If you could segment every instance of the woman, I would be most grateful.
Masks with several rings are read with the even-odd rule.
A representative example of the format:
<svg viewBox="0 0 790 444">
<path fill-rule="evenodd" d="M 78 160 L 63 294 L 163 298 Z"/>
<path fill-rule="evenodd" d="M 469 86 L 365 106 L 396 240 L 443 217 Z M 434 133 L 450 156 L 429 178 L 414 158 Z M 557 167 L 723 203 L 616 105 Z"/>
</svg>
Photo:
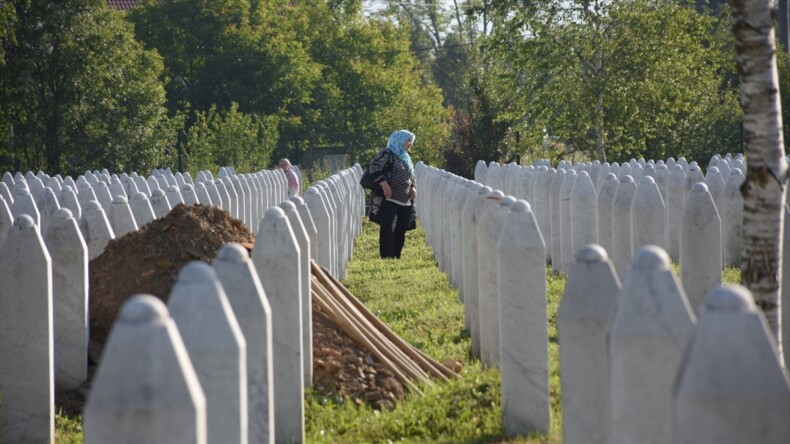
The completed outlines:
<svg viewBox="0 0 790 444">
<path fill-rule="evenodd" d="M 369 169 L 372 180 L 381 185 L 385 199 L 382 203 L 379 210 L 380 230 L 379 243 L 381 258 L 400 258 L 410 217 L 413 203 L 416 197 L 414 169 L 409 153 L 416 139 L 414 134 L 406 130 L 398 130 L 391 134 L 386 147 L 375 156 L 371 162 Z"/>
<path fill-rule="evenodd" d="M 294 170 L 290 162 L 287 158 L 284 158 L 279 160 L 279 166 L 284 172 L 287 179 L 288 187 L 288 191 L 289 197 L 298 196 L 300 189 L 299 177 Z"/>
</svg>

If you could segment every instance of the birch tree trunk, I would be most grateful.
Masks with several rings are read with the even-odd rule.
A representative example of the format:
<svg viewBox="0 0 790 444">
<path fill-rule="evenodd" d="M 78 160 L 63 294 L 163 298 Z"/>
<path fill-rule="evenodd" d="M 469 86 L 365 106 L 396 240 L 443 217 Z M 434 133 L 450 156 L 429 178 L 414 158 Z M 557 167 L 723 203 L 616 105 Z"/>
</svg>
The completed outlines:
<svg viewBox="0 0 790 444">
<path fill-rule="evenodd" d="M 744 200 L 742 275 L 741 282 L 753 293 L 756 303 L 763 311 L 779 346 L 781 360 L 780 296 L 781 280 L 781 254 L 784 217 L 783 207 L 787 169 L 783 148 L 783 139 L 773 19 L 775 6 L 773 0 L 732 0 L 738 67 L 741 83 L 741 104 L 743 112 L 743 131 L 746 155 L 747 175 L 741 190 Z"/>
</svg>

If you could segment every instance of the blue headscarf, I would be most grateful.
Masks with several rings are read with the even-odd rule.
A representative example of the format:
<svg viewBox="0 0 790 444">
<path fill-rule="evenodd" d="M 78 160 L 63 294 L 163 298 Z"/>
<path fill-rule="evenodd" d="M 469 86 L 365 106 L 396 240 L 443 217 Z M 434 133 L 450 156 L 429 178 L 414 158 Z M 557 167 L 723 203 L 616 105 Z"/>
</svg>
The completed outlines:
<svg viewBox="0 0 790 444">
<path fill-rule="evenodd" d="M 410 155 L 404 148 L 406 142 L 411 140 L 413 144 L 417 137 L 409 131 L 405 130 L 399 130 L 392 133 L 388 140 L 387 147 L 388 149 L 399 157 L 409 169 L 410 173 L 413 173 L 414 167 Z"/>
</svg>

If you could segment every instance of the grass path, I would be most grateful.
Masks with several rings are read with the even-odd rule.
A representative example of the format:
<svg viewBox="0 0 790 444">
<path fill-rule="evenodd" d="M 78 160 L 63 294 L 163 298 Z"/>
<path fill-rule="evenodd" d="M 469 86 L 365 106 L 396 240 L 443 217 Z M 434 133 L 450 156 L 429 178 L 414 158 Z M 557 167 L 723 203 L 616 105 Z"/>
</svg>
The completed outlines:
<svg viewBox="0 0 790 444">
<path fill-rule="evenodd" d="M 550 435 L 508 440 L 503 437 L 499 371 L 483 370 L 478 360 L 470 358 L 471 340 L 464 330 L 464 310 L 457 291 L 451 287 L 446 276 L 438 270 L 421 229 L 409 232 L 401 260 L 383 260 L 378 257 L 378 226 L 365 221 L 362 233 L 355 242 L 354 257 L 349 265 L 348 275 L 343 283 L 378 317 L 398 334 L 440 362 L 447 358 L 458 360 L 465 366 L 459 379 L 451 382 L 423 388 L 423 395 L 411 394 L 392 411 L 380 412 L 350 403 L 335 403 L 309 391 L 306 402 L 307 442 L 360 443 L 398 442 L 433 443 L 481 443 L 498 442 L 521 443 L 527 442 L 548 443 L 560 442 L 561 418 L 555 316 L 565 279 L 552 273 L 548 275 L 551 384 L 553 430 Z"/>
</svg>

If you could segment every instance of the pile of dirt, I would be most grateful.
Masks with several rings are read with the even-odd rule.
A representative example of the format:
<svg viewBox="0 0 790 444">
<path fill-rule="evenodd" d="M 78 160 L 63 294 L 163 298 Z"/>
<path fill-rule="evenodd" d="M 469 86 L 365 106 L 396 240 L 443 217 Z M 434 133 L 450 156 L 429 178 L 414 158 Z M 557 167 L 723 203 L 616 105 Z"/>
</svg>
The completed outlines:
<svg viewBox="0 0 790 444">
<path fill-rule="evenodd" d="M 376 410 L 391 409 L 397 400 L 404 399 L 404 387 L 393 374 L 379 361 L 328 318 L 314 301 L 313 306 L 313 385 L 327 400 L 340 401 L 350 400 L 359 405 L 367 403 Z"/>
<path fill-rule="evenodd" d="M 165 217 L 155 220 L 136 231 L 109 242 L 104 252 L 90 262 L 90 317 L 91 355 L 97 359 L 123 303 L 131 296 L 141 293 L 154 295 L 166 303 L 172 288 L 182 267 L 189 262 L 197 260 L 211 263 L 222 246 L 230 241 L 250 245 L 254 242 L 254 235 L 238 220 L 234 219 L 226 212 L 214 206 L 190 205 L 179 204 Z"/>
<path fill-rule="evenodd" d="M 68 415 L 75 416 L 81 414 L 92 378 L 100 358 L 100 353 L 119 310 L 124 301 L 135 294 L 146 293 L 159 297 L 166 302 L 182 266 L 195 259 L 211 263 L 220 247 L 229 242 L 238 242 L 251 249 L 255 238 L 244 225 L 224 211 L 215 207 L 178 205 L 166 216 L 109 243 L 102 254 L 90 262 L 90 310 L 91 358 L 88 381 L 79 389 L 56 392 L 56 405 Z M 367 403 L 377 409 L 391 408 L 404 394 L 403 386 L 377 359 L 340 329 L 313 305 L 313 362 L 314 388 L 328 400 L 350 400 L 358 404 Z"/>
</svg>

